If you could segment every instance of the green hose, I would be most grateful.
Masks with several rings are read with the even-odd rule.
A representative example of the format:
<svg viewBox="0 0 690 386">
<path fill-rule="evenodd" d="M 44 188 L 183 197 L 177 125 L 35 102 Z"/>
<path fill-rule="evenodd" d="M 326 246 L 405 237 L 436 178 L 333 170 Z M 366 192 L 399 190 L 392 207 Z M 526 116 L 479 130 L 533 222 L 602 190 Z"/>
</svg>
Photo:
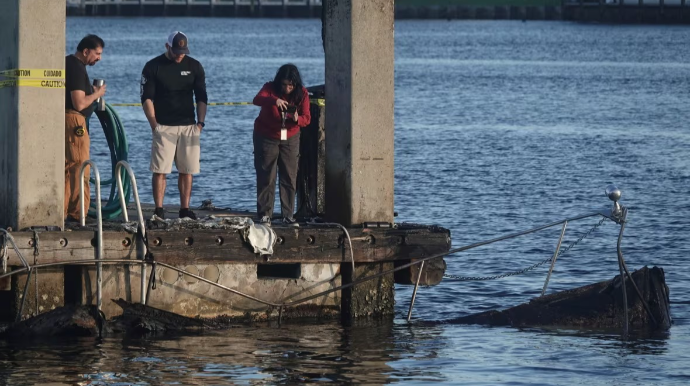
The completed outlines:
<svg viewBox="0 0 690 386">
<path fill-rule="evenodd" d="M 102 208 L 102 218 L 105 220 L 112 220 L 120 216 L 122 212 L 117 185 L 115 178 L 115 167 L 119 161 L 127 161 L 128 157 L 128 145 L 125 133 L 124 128 L 119 117 L 111 105 L 107 104 L 105 111 L 96 111 L 96 114 L 101 124 L 110 150 L 111 162 L 111 174 L 113 178 L 101 181 L 101 188 L 110 186 L 110 194 L 107 202 Z M 125 205 L 129 202 L 131 187 L 131 181 L 125 169 L 121 169 L 123 189 L 125 196 Z M 88 217 L 97 218 L 96 208 L 96 204 L 92 201 L 88 215 Z M 92 177 L 91 184 L 96 182 Z"/>
</svg>

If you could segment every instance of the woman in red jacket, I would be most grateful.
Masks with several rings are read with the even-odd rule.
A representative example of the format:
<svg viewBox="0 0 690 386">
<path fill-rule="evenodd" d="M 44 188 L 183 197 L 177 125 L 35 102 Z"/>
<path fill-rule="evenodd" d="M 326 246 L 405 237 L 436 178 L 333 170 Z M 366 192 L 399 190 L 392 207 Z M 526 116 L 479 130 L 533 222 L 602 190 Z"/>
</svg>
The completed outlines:
<svg viewBox="0 0 690 386">
<path fill-rule="evenodd" d="M 297 66 L 285 63 L 277 72 L 273 81 L 266 83 L 253 100 L 253 104 L 262 107 L 254 125 L 253 139 L 254 147 L 254 162 L 257 179 L 257 214 L 261 223 L 270 225 L 273 212 L 277 165 L 280 182 L 279 186 L 282 218 L 283 223 L 290 226 L 299 226 L 293 216 L 294 209 L 300 140 L 300 128 L 308 125 L 311 119 L 308 92 L 303 85 Z"/>
</svg>

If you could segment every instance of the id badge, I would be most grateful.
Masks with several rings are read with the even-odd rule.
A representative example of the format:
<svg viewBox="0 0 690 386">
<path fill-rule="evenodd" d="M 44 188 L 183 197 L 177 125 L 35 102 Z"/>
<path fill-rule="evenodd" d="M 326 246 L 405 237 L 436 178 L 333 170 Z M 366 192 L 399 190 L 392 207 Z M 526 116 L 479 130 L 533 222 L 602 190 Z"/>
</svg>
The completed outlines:
<svg viewBox="0 0 690 386">
<path fill-rule="evenodd" d="M 281 132 L 280 139 L 284 141 L 285 140 L 287 140 L 287 129 L 283 129 L 285 128 L 281 129 Z"/>
</svg>

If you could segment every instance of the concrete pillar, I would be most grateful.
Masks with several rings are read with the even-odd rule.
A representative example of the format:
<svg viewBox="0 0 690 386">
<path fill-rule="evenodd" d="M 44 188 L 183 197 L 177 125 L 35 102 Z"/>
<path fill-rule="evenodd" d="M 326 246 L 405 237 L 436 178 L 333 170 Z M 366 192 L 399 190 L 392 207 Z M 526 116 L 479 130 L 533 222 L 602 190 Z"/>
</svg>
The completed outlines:
<svg viewBox="0 0 690 386">
<path fill-rule="evenodd" d="M 357 318 L 378 317 L 394 314 L 395 297 L 394 292 L 395 279 L 393 274 L 387 274 L 342 290 L 341 309 L 341 321 L 348 326 Z M 342 284 L 346 284 L 390 270 L 394 268 L 394 262 L 384 262 L 381 263 L 356 264 L 354 273 L 351 264 L 342 263 L 340 268 Z"/>
<path fill-rule="evenodd" d="M 326 216 L 328 220 L 338 222 L 348 226 L 368 221 L 393 222 L 394 192 L 394 121 L 393 117 L 394 97 L 394 0 L 326 0 L 325 24 L 326 98 L 326 157 Z"/>
<path fill-rule="evenodd" d="M 63 227 L 64 167 L 64 75 L 66 4 L 65 0 L 1 0 L 0 5 L 0 35 L 3 41 L 0 45 L 0 71 L 14 69 L 31 69 L 30 77 L 44 79 L 46 74 L 36 69 L 62 69 L 62 77 L 52 77 L 50 83 L 41 84 L 40 80 L 0 77 L 0 81 L 18 80 L 20 84 L 0 87 L 0 177 L 0 227 L 19 229 L 35 225 Z"/>
</svg>

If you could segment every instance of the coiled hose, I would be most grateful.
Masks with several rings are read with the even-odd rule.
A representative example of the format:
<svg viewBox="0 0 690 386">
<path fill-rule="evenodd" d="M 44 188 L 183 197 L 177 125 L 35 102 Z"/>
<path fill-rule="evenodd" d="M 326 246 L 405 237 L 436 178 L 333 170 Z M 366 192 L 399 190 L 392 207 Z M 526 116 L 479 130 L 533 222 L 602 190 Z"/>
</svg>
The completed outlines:
<svg viewBox="0 0 690 386">
<path fill-rule="evenodd" d="M 96 111 L 96 114 L 101 124 L 110 150 L 111 162 L 111 172 L 112 178 L 108 180 L 101 180 L 101 187 L 110 185 L 110 194 L 107 203 L 102 206 L 102 216 L 103 220 L 111 220 L 116 218 L 121 215 L 122 211 L 119 199 L 119 195 L 115 178 L 115 167 L 119 161 L 128 160 L 128 145 L 125 133 L 124 128 L 119 117 L 111 105 L 106 103 L 106 107 L 104 111 Z M 129 202 L 131 187 L 131 180 L 123 167 L 121 171 L 122 175 L 123 190 L 125 195 L 125 203 Z M 96 217 L 96 205 L 92 200 L 88 216 L 94 218 Z M 95 183 L 95 179 L 91 178 L 91 183 Z"/>
</svg>

